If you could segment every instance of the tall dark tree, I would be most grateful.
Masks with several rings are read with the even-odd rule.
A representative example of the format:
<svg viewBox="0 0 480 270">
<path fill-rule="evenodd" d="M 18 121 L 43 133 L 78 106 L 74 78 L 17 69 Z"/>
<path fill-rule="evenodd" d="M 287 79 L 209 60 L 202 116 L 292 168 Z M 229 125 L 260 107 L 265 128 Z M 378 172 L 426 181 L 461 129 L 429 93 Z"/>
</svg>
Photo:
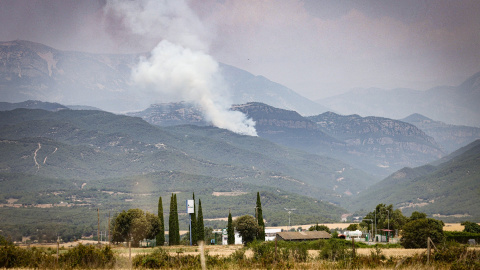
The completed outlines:
<svg viewBox="0 0 480 270">
<path fill-rule="evenodd" d="M 163 246 L 165 241 L 165 228 L 164 224 L 163 207 L 162 198 L 160 195 L 158 203 L 158 212 L 157 210 L 158 217 L 160 224 L 160 230 L 156 237 L 156 242 L 157 246 Z"/>
<path fill-rule="evenodd" d="M 195 245 L 197 244 L 197 230 L 196 213 L 196 209 L 197 211 L 195 204 L 195 196 L 193 192 L 194 209 L 194 213 L 192 214 L 191 215 L 191 226 L 192 244 Z"/>
<path fill-rule="evenodd" d="M 233 223 L 231 212 L 229 211 L 228 219 L 227 230 L 228 239 L 227 241 L 228 245 L 236 244 L 235 243 L 235 239 Z"/>
<path fill-rule="evenodd" d="M 265 226 L 264 222 L 263 217 L 261 202 L 259 192 L 257 192 L 256 212 L 257 223 L 259 228 L 258 231 L 257 239 L 261 241 L 265 241 Z"/>
<path fill-rule="evenodd" d="M 173 245 L 175 240 L 173 236 L 174 234 L 174 225 L 173 208 L 173 192 L 170 199 L 169 222 L 169 226 L 168 231 L 169 240 L 168 241 L 170 246 Z"/>
<path fill-rule="evenodd" d="M 176 195 L 172 193 L 170 205 L 169 226 L 169 245 L 178 245 L 179 243 L 179 237 L 178 220 L 178 216 L 176 199 Z"/>
<path fill-rule="evenodd" d="M 205 234 L 204 227 L 203 214 L 201 202 L 200 198 L 199 201 L 199 205 L 197 223 L 197 240 L 200 241 L 205 241 Z"/>
<path fill-rule="evenodd" d="M 175 225 L 174 223 L 175 229 L 175 244 L 178 245 L 180 244 L 180 232 L 179 227 L 178 210 L 177 197 L 175 193 L 174 196 L 174 215 Z"/>
</svg>

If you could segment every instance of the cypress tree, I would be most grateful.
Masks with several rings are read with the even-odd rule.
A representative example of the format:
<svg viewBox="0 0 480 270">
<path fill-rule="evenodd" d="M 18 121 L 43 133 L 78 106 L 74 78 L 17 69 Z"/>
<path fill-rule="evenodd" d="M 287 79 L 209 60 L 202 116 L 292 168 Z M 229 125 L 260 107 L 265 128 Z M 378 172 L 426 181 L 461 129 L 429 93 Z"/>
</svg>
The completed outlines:
<svg viewBox="0 0 480 270">
<path fill-rule="evenodd" d="M 174 215 L 175 225 L 174 223 L 175 229 L 175 244 L 178 245 L 180 244 L 180 237 L 179 224 L 178 213 L 177 198 L 175 193 L 174 196 Z"/>
<path fill-rule="evenodd" d="M 192 239 L 192 245 L 196 245 L 197 243 L 197 230 L 196 215 L 195 198 L 194 192 L 193 194 L 194 208 L 194 212 L 195 213 L 191 214 L 191 227 L 192 233 L 191 231 Z"/>
<path fill-rule="evenodd" d="M 204 225 L 202 208 L 201 204 L 201 200 L 199 198 L 199 206 L 197 222 L 197 241 L 205 241 L 205 236 Z"/>
<path fill-rule="evenodd" d="M 174 234 L 175 236 L 174 227 L 174 216 L 173 212 L 174 206 L 173 201 L 174 197 L 172 192 L 170 203 L 169 222 L 169 246 L 174 245 L 175 239 Z"/>
<path fill-rule="evenodd" d="M 164 222 L 163 209 L 162 198 L 160 195 L 158 203 L 158 216 L 160 223 L 160 231 L 157 235 L 156 238 L 156 242 L 157 246 L 163 246 L 165 241 L 165 229 Z"/>
<path fill-rule="evenodd" d="M 228 220 L 227 229 L 228 238 L 227 242 L 229 246 L 230 245 L 235 244 L 235 239 L 233 223 L 232 218 L 231 212 L 229 210 Z"/>
<path fill-rule="evenodd" d="M 265 241 L 265 226 L 263 218 L 261 203 L 259 192 L 257 192 L 257 196 L 256 211 L 257 222 L 260 228 L 257 235 L 257 239 L 261 241 Z"/>
</svg>

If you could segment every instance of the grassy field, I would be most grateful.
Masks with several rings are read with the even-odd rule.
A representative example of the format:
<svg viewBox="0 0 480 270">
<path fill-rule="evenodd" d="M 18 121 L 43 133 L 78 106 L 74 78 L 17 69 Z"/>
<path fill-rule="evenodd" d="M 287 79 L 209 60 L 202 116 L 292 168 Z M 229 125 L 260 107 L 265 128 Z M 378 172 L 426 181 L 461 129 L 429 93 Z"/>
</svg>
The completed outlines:
<svg viewBox="0 0 480 270">
<path fill-rule="evenodd" d="M 430 264 L 427 264 L 427 254 L 426 249 L 404 249 L 395 244 L 364 247 L 366 244 L 357 244 L 354 257 L 350 241 L 333 239 L 311 242 L 278 242 L 278 253 L 275 242 L 255 243 L 246 247 L 242 245 L 223 246 L 219 245 L 210 245 L 204 246 L 206 261 L 208 269 L 441 269 L 480 269 L 480 247 L 470 247 L 459 245 L 438 245 L 439 250 L 432 253 Z M 21 246 L 15 249 L 24 250 L 24 254 L 38 254 L 24 256 L 22 260 L 28 261 L 36 257 L 35 269 L 59 269 L 66 266 L 71 269 L 160 269 L 200 269 L 201 248 L 197 246 L 166 246 L 159 248 L 129 248 L 125 245 L 103 245 L 99 248 L 96 241 L 82 240 L 78 241 L 60 244 L 58 263 L 56 253 L 57 244 Z M 74 266 L 86 251 L 91 252 L 89 261 L 86 266 Z M 444 226 L 444 231 L 462 231 L 464 227 L 457 223 L 449 223 Z M 350 224 L 345 223 L 326 224 L 330 228 L 343 229 Z M 290 227 L 306 229 L 313 225 L 297 226 Z M 90 263 L 91 259 L 100 266 L 93 267 Z M 15 268 L 19 269 L 33 269 L 31 268 Z M 109 256 L 114 259 L 105 259 Z M 22 266 L 33 265 L 29 263 Z"/>
</svg>

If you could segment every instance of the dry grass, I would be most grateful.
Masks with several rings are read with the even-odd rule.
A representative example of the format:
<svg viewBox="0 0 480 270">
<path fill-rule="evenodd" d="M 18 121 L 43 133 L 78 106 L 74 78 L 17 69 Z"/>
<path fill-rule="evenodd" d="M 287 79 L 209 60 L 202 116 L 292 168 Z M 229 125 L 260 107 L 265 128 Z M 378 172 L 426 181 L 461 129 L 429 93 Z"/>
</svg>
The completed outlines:
<svg viewBox="0 0 480 270">
<path fill-rule="evenodd" d="M 389 248 L 387 249 L 381 249 L 383 255 L 387 257 L 408 257 L 420 254 L 427 251 L 425 250 L 427 249 L 414 249 L 394 248 Z M 356 249 L 357 254 L 362 255 L 370 255 L 373 250 L 374 252 L 374 249 L 368 248 L 363 248 L 361 249 Z"/>
<path fill-rule="evenodd" d="M 464 227 L 464 226 L 459 223 L 445 223 L 445 225 L 443 229 L 445 230 L 443 231 L 463 231 Z"/>
</svg>

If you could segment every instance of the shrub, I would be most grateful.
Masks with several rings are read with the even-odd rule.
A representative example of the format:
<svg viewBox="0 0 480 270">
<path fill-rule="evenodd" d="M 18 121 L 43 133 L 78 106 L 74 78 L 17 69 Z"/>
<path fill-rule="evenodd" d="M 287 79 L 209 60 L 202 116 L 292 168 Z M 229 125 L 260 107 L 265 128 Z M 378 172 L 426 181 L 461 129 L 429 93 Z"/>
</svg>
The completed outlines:
<svg viewBox="0 0 480 270">
<path fill-rule="evenodd" d="M 25 249 L 14 246 L 11 242 L 4 239 L 0 239 L 2 244 L 0 246 L 0 267 L 5 268 L 53 268 L 55 265 L 55 257 L 51 253 L 41 249 L 35 248 L 31 248 Z"/>
<path fill-rule="evenodd" d="M 469 239 L 475 239 L 476 243 L 480 242 L 480 233 L 460 232 L 451 231 L 447 231 L 445 232 L 444 232 L 446 240 L 449 241 L 455 241 L 459 243 L 465 244 L 467 243 Z"/>
<path fill-rule="evenodd" d="M 401 241 L 401 245 L 405 248 L 425 248 L 427 245 L 427 240 L 429 236 L 434 243 L 440 243 L 444 241 L 443 225 L 444 225 L 442 221 L 437 220 L 429 218 L 421 218 L 410 221 L 404 225 L 403 230 Z"/>
<path fill-rule="evenodd" d="M 109 245 L 102 248 L 97 247 L 92 245 L 84 245 L 80 244 L 73 248 L 72 248 L 65 253 L 60 255 L 59 262 L 66 268 L 111 268 L 115 263 L 115 257 Z"/>
<path fill-rule="evenodd" d="M 351 257 L 351 253 L 348 248 L 347 244 L 349 244 L 345 241 L 340 239 L 332 238 L 328 240 L 327 240 L 321 250 L 318 256 L 322 259 L 326 259 L 334 261 L 338 260 L 342 260 Z"/>
</svg>

